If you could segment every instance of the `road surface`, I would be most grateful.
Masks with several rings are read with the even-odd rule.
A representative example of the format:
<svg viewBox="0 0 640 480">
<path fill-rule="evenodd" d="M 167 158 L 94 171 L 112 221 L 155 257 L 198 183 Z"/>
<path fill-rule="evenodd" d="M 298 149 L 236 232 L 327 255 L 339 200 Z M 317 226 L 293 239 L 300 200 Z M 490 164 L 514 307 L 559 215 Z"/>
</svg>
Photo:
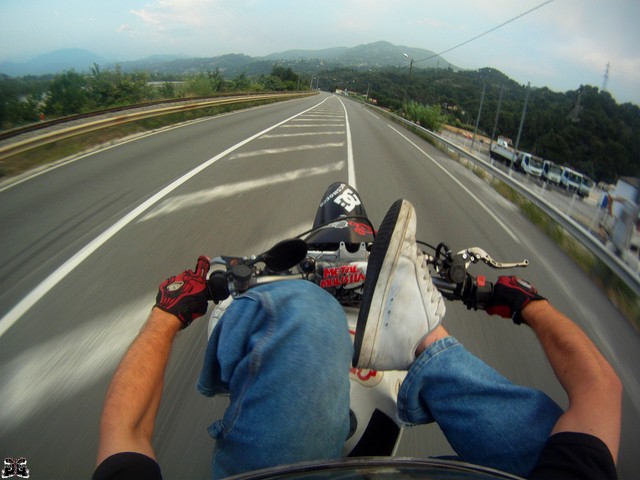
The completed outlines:
<svg viewBox="0 0 640 480">
<path fill-rule="evenodd" d="M 26 457 L 33 478 L 89 478 L 94 467 L 100 411 L 108 383 L 119 360 L 153 306 L 157 285 L 168 276 L 193 266 L 198 254 L 257 254 L 279 240 L 310 227 L 323 191 L 335 180 L 349 181 L 358 189 L 373 224 L 378 225 L 390 204 L 400 196 L 412 201 L 418 212 L 418 237 L 430 243 L 447 242 L 453 250 L 479 245 L 500 261 L 530 259 L 531 267 L 519 272 L 585 329 L 616 367 L 625 386 L 620 478 L 629 478 L 640 470 L 637 448 L 640 441 L 639 337 L 600 290 L 549 240 L 479 178 L 425 142 L 360 105 L 343 98 L 323 94 L 317 97 L 286 102 L 194 122 L 123 143 L 54 168 L 14 186 L 0 187 L 0 282 L 0 456 Z M 177 339 L 168 372 L 165 393 L 157 425 L 155 445 L 166 478 L 208 478 L 212 442 L 205 428 L 222 414 L 226 399 L 207 400 L 194 390 L 205 347 L 206 322 L 196 322 Z M 531 331 L 458 305 L 449 305 L 445 324 L 468 348 L 516 382 L 544 389 L 563 406 L 565 397 Z M 399 454 L 411 456 L 447 454 L 451 451 L 436 425 L 407 430 Z"/>
</svg>

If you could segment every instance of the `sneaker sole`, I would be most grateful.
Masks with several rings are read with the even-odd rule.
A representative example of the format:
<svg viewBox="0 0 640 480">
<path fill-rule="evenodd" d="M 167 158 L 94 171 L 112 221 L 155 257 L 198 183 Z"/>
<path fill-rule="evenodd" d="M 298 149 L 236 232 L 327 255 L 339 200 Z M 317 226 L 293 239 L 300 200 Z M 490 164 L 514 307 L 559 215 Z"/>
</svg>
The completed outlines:
<svg viewBox="0 0 640 480">
<path fill-rule="evenodd" d="M 374 324 L 367 322 L 372 306 L 381 311 L 391 277 L 389 273 L 391 267 L 395 264 L 400 253 L 400 245 L 403 241 L 405 232 L 408 226 L 412 207 L 407 201 L 397 200 L 391 207 L 385 216 L 377 233 L 368 262 L 365 283 L 359 311 L 354 340 L 354 355 L 352 361 L 352 365 L 357 368 L 370 368 L 375 341 L 379 330 L 383 315 L 379 315 Z M 396 254 L 392 259 L 387 257 L 387 253 L 390 249 L 395 250 Z M 377 296 L 374 303 L 373 294 L 376 291 L 384 293 Z M 402 232 L 394 235 L 394 231 Z"/>
</svg>

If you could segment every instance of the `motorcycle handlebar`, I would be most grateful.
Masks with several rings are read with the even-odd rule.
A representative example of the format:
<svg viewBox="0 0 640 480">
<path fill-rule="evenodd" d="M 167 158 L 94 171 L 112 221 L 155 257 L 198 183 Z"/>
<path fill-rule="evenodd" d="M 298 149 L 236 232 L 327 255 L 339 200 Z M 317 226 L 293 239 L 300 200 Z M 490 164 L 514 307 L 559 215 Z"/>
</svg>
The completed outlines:
<svg viewBox="0 0 640 480">
<path fill-rule="evenodd" d="M 491 299 L 493 294 L 493 283 L 488 281 L 483 276 L 475 277 L 467 274 L 465 281 L 459 284 L 448 282 L 437 276 L 432 276 L 433 283 L 445 299 L 452 301 L 461 301 L 466 305 L 468 309 L 481 310 L 485 310 Z"/>
<path fill-rule="evenodd" d="M 432 280 L 435 286 L 441 293 L 445 299 L 452 301 L 462 301 L 468 309 L 485 310 L 493 295 L 493 283 L 486 280 L 484 276 L 474 277 L 468 273 L 464 282 L 459 284 L 447 281 L 436 275 L 432 276 Z M 263 277 L 250 282 L 250 271 L 238 271 L 234 268 L 231 273 L 222 271 L 213 271 L 207 281 L 207 295 L 208 299 L 217 303 L 226 299 L 231 295 L 229 284 L 240 282 L 246 286 L 245 290 L 255 285 L 286 279 L 303 279 L 301 275 L 295 274 L 285 276 Z"/>
</svg>

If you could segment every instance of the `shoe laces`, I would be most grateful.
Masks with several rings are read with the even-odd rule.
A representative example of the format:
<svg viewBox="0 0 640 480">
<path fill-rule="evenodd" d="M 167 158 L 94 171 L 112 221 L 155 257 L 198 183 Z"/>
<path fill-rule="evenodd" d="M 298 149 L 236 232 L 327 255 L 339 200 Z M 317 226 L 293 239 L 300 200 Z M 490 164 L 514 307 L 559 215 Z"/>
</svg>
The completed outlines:
<svg viewBox="0 0 640 480">
<path fill-rule="evenodd" d="M 426 287 L 426 294 L 430 295 L 430 303 L 435 304 L 440 302 L 442 298 L 440 293 L 434 285 L 430 277 L 430 272 L 427 263 L 427 257 L 420 248 L 416 248 L 416 254 L 419 260 L 420 267 L 422 272 L 424 283 Z"/>
<path fill-rule="evenodd" d="M 418 248 L 416 250 L 416 255 L 419 262 L 420 268 L 422 272 L 423 278 L 423 280 L 429 280 L 430 274 L 427 264 L 427 258 L 421 250 L 422 249 Z M 428 285 L 431 282 L 427 282 Z"/>
</svg>

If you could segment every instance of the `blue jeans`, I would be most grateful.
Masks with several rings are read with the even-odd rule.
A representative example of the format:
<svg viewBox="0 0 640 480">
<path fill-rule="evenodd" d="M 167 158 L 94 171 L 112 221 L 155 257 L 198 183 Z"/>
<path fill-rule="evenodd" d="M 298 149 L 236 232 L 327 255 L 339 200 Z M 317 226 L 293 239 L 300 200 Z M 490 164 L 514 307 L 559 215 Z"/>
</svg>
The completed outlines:
<svg viewBox="0 0 640 480">
<path fill-rule="evenodd" d="M 339 458 L 349 430 L 349 369 L 352 353 L 352 347 L 345 315 L 340 305 L 331 295 L 310 282 L 293 280 L 260 286 L 235 299 L 215 328 L 209 340 L 198 386 L 200 392 L 208 396 L 230 392 L 230 404 L 223 417 L 209 427 L 209 433 L 217 441 L 212 461 L 213 478 L 219 478 L 256 469 L 302 461 Z M 451 336 L 432 344 L 412 365 L 400 390 L 398 400 L 398 417 L 405 424 L 437 422 L 461 460 L 495 468 L 521 475 L 529 473 L 562 410 L 542 392 L 514 385 L 470 353 Z"/>
</svg>

